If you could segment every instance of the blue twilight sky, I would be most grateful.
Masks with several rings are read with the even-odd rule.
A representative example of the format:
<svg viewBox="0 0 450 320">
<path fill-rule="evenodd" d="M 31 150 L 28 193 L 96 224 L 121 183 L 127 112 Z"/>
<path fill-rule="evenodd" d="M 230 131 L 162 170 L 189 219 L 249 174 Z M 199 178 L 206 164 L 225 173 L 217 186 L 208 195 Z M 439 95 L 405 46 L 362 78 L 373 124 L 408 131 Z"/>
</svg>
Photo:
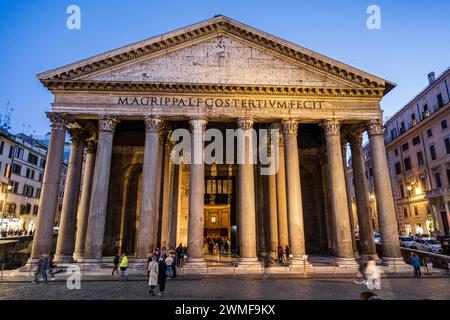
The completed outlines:
<svg viewBox="0 0 450 320">
<path fill-rule="evenodd" d="M 12 133 L 24 130 L 29 133 L 43 134 L 49 131 L 49 123 L 43 112 L 51 109 L 52 96 L 36 79 L 35 74 L 116 48 L 210 18 L 217 14 L 222 14 L 330 57 L 397 83 L 398 87 L 383 100 L 382 105 L 389 117 L 427 85 L 427 74 L 433 70 L 438 75 L 450 65 L 450 1 L 350 0 L 316 0 L 312 1 L 292 0 L 172 0 L 168 1 L 142 0 L 0 0 L 0 113 L 4 113 L 8 100 L 14 109 L 12 120 Z M 66 29 L 66 9 L 72 3 L 81 7 L 82 30 L 71 30 Z M 366 26 L 367 6 L 377 4 L 381 9 L 382 30 L 369 30 Z"/>
</svg>

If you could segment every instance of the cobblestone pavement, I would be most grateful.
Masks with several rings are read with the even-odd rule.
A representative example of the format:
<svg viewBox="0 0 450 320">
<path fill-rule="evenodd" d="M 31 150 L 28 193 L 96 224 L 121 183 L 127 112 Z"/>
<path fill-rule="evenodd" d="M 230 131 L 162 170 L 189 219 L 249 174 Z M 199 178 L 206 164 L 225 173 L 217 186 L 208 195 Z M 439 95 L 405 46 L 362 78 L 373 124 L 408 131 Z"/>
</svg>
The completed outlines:
<svg viewBox="0 0 450 320">
<path fill-rule="evenodd" d="M 149 298 L 147 282 L 144 280 L 121 283 L 112 280 L 104 281 L 83 281 L 81 290 L 68 290 L 64 281 L 51 282 L 46 285 L 26 282 L 10 283 L 0 283 L 0 300 L 90 300 L 94 299 L 107 300 L 153 300 L 165 299 L 178 300 L 206 300 L 213 299 L 228 300 L 232 299 L 243 300 L 300 300 L 304 299 L 321 300 L 357 300 L 360 293 L 368 290 L 365 286 L 354 283 L 354 279 L 282 279 L 278 280 L 242 279 L 223 279 L 206 278 L 202 279 L 172 279 L 168 281 L 165 296 Z M 392 278 L 390 279 L 382 279 L 381 290 L 374 290 L 378 295 L 387 300 L 450 299 L 450 278 L 434 278 L 424 279 L 402 278 Z"/>
</svg>

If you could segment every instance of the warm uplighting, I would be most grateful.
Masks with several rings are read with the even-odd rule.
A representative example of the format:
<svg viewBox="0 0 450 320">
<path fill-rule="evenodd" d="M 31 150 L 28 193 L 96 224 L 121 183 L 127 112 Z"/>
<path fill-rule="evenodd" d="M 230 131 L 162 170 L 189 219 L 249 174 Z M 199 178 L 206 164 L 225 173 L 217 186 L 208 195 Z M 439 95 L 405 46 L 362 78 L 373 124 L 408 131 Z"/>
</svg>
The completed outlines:
<svg viewBox="0 0 450 320">
<path fill-rule="evenodd" d="M 409 185 L 407 188 L 408 191 L 411 191 L 412 189 L 413 188 Z"/>
<path fill-rule="evenodd" d="M 422 191 L 420 187 L 419 186 L 415 188 L 415 194 L 418 195 L 422 194 Z"/>
</svg>

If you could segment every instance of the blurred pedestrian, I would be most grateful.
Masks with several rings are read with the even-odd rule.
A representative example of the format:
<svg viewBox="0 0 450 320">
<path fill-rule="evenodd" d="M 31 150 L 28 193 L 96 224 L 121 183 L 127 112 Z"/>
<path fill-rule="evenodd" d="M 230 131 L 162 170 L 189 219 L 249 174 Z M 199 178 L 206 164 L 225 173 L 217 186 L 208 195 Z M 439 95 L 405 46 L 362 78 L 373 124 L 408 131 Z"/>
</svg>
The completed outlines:
<svg viewBox="0 0 450 320">
<path fill-rule="evenodd" d="M 148 265 L 149 285 L 150 289 L 149 288 L 149 293 L 152 297 L 153 296 L 155 295 L 154 291 L 157 285 L 158 285 L 159 271 L 159 267 L 156 256 L 152 256 L 150 263 Z"/>
<path fill-rule="evenodd" d="M 277 249 L 278 261 L 281 265 L 283 262 L 283 257 L 284 253 L 283 249 L 281 245 L 278 245 Z"/>
<path fill-rule="evenodd" d="M 120 282 L 126 282 L 127 280 L 127 274 L 128 262 L 128 258 L 125 252 L 124 254 L 123 252 L 122 257 L 120 263 Z"/>
<path fill-rule="evenodd" d="M 414 277 L 417 278 L 421 278 L 422 276 L 420 268 L 421 266 L 419 257 L 414 253 L 412 253 L 411 262 L 414 268 Z"/>
<path fill-rule="evenodd" d="M 41 278 L 46 285 L 47 283 L 47 275 L 49 264 L 49 262 L 48 255 L 44 254 L 42 255 L 41 255 L 38 261 L 37 270 L 35 274 L 34 283 L 38 283 Z"/>
<path fill-rule="evenodd" d="M 181 244 L 177 247 L 176 251 L 176 255 L 177 257 L 176 262 L 178 267 L 181 267 L 184 251 L 183 250 L 183 245 Z"/>
<path fill-rule="evenodd" d="M 159 259 L 158 268 L 158 277 L 159 291 L 158 295 L 160 295 L 160 296 L 164 294 L 166 285 L 167 277 L 166 273 L 167 269 L 166 263 L 165 262 L 163 258 L 162 257 Z"/>
<path fill-rule="evenodd" d="M 119 254 L 116 254 L 114 257 L 113 263 L 114 265 L 112 273 L 112 275 L 113 277 L 116 273 L 119 274 L 119 270 L 120 258 Z"/>
</svg>

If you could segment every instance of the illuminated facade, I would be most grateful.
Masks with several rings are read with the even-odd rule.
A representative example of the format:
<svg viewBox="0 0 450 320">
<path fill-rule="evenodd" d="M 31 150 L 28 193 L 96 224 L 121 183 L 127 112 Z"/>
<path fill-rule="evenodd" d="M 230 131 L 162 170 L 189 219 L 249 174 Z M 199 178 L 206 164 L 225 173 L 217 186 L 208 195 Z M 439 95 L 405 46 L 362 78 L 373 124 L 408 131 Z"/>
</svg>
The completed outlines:
<svg viewBox="0 0 450 320">
<path fill-rule="evenodd" d="M 426 234 L 430 235 L 443 234 L 449 234 L 450 213 L 449 209 L 450 193 L 450 128 L 450 114 L 449 110 L 450 98 L 450 68 L 436 78 L 433 72 L 429 74 L 429 85 L 410 102 L 385 123 L 385 140 L 390 172 L 396 204 L 400 232 L 406 234 Z"/>
<path fill-rule="evenodd" d="M 314 267 L 316 257 L 328 257 L 330 263 L 345 267 L 357 268 L 344 167 L 345 145 L 351 144 L 358 185 L 362 186 L 365 170 L 362 152 L 362 134 L 367 130 L 374 159 L 373 171 L 380 231 L 383 237 L 383 261 L 386 266 L 402 265 L 394 206 L 382 133 L 380 99 L 395 87 L 392 83 L 220 15 L 209 20 L 41 74 L 38 79 L 56 96 L 48 117 L 53 123 L 48 168 L 60 161 L 66 130 L 72 135 L 72 148 L 55 259 L 59 261 L 77 261 L 93 268 L 102 264 L 102 258 L 123 250 L 133 256 L 132 264 L 143 266 L 154 248 L 176 246 L 180 243 L 187 245 L 188 260 L 187 268 L 202 270 L 206 268 L 205 241 L 209 238 L 224 238 L 230 241 L 232 251 L 238 254 L 239 266 L 260 268 L 258 259 L 275 253 L 278 244 L 290 246 L 293 268 Z M 175 145 L 169 138 L 176 129 L 186 129 L 190 134 L 193 159 L 204 152 L 202 137 L 208 128 L 224 132 L 228 129 L 242 129 L 246 143 L 236 145 L 239 152 L 249 155 L 255 142 L 251 131 L 271 128 L 277 130 L 282 136 L 279 149 L 271 149 L 279 158 L 279 170 L 275 175 L 263 176 L 260 164 L 175 164 L 170 158 Z M 37 231 L 32 254 L 33 260 L 50 251 L 49 224 L 53 219 L 57 174 L 47 169 L 44 181 L 48 182 L 42 193 Z M 357 196 L 362 256 L 376 256 L 370 221 L 366 219 L 368 198 L 363 186 Z M 80 180 L 83 154 L 86 159 L 83 184 Z"/>
</svg>

